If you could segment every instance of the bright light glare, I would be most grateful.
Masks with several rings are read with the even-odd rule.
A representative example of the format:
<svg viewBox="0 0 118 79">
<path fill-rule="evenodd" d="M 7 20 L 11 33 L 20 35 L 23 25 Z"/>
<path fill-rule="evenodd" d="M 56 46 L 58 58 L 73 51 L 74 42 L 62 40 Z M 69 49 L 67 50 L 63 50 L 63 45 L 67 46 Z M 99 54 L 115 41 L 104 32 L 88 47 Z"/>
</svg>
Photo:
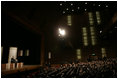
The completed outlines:
<svg viewBox="0 0 118 79">
<path fill-rule="evenodd" d="M 66 35 L 65 34 L 65 30 L 60 28 L 59 29 L 59 34 L 62 36 Z"/>
<path fill-rule="evenodd" d="M 102 33 L 102 31 L 99 32 Z"/>
</svg>

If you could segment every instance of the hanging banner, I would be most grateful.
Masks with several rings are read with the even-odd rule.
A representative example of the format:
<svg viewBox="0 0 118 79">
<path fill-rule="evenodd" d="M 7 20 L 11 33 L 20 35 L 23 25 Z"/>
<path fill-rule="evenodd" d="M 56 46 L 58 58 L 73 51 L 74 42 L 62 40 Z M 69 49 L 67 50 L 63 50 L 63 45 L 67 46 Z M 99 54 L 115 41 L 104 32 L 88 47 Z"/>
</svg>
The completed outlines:
<svg viewBox="0 0 118 79">
<path fill-rule="evenodd" d="M 23 56 L 23 50 L 19 50 L 18 56 Z"/>
<path fill-rule="evenodd" d="M 29 50 L 26 50 L 25 52 L 25 56 L 29 56 Z"/>
<path fill-rule="evenodd" d="M 1 61 L 2 59 L 3 51 L 3 47 L 1 47 Z"/>
<path fill-rule="evenodd" d="M 48 53 L 48 58 L 51 59 L 51 52 Z"/>
</svg>

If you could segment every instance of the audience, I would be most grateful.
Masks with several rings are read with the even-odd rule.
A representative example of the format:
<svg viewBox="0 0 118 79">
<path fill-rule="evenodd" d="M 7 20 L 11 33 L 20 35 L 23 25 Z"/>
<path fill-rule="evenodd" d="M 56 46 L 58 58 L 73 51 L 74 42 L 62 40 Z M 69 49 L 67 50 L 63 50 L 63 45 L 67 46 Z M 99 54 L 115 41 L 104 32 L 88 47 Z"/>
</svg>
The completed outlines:
<svg viewBox="0 0 118 79">
<path fill-rule="evenodd" d="M 31 73 L 30 73 L 25 77 L 43 78 L 116 78 L 117 76 L 117 62 L 115 58 L 110 59 L 110 58 L 108 59 L 95 61 L 84 63 L 85 62 L 74 63 L 74 62 L 71 64 L 66 64 L 62 65 L 58 68 L 54 67 L 47 67 L 46 69 L 46 67 L 35 72 Z"/>
</svg>

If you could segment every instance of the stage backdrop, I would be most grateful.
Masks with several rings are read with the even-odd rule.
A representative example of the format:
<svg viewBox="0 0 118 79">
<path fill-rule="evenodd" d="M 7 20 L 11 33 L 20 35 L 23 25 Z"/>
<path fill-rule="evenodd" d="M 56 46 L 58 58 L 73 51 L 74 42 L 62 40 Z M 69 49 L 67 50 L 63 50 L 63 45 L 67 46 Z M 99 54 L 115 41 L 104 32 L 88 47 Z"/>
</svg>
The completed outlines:
<svg viewBox="0 0 118 79">
<path fill-rule="evenodd" d="M 11 63 L 11 58 L 13 57 L 15 60 L 17 57 L 17 47 L 10 47 L 9 52 L 8 64 L 9 63 Z"/>
</svg>

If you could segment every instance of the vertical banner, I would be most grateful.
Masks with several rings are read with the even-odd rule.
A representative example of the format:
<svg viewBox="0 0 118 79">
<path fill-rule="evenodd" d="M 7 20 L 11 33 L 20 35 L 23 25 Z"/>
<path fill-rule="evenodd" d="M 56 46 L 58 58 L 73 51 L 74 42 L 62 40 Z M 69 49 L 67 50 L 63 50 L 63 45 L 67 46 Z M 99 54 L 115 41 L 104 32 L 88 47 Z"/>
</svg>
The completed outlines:
<svg viewBox="0 0 118 79">
<path fill-rule="evenodd" d="M 48 53 L 48 58 L 51 59 L 51 52 Z"/>
<path fill-rule="evenodd" d="M 26 50 L 25 52 L 25 56 L 29 56 L 29 50 Z"/>
<path fill-rule="evenodd" d="M 2 61 L 3 49 L 3 47 L 1 47 L 1 61 Z"/>
<path fill-rule="evenodd" d="M 77 49 L 77 59 L 81 59 L 81 49 Z"/>
<path fill-rule="evenodd" d="M 18 55 L 19 56 L 23 56 L 23 50 L 19 50 Z"/>
</svg>

